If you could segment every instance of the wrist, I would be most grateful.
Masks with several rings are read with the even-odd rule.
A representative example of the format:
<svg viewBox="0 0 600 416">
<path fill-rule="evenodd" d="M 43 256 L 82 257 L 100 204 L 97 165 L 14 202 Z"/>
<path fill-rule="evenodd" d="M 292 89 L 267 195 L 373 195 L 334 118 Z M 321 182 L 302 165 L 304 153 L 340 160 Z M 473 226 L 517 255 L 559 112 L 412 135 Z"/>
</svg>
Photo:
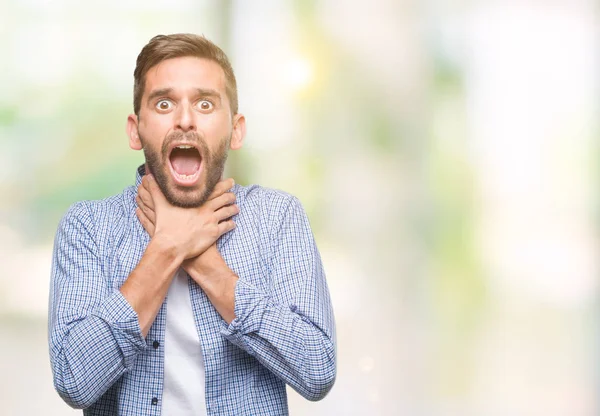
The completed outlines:
<svg viewBox="0 0 600 416">
<path fill-rule="evenodd" d="M 157 252 L 164 256 L 169 260 L 181 265 L 185 259 L 185 255 L 182 251 L 178 244 L 170 238 L 158 233 L 154 235 L 149 244 L 155 248 Z"/>
<path fill-rule="evenodd" d="M 227 324 L 231 323 L 235 317 L 235 288 L 239 277 L 230 269 L 214 244 L 202 254 L 194 258 L 187 260 L 182 263 L 183 268 L 202 289 L 206 294 L 213 305 Z"/>
<path fill-rule="evenodd" d="M 212 283 L 228 280 L 235 277 L 237 279 L 236 275 L 228 266 L 217 249 L 215 245 L 213 245 L 200 255 L 194 258 L 186 260 L 182 263 L 182 266 L 187 273 L 203 288 Z"/>
</svg>

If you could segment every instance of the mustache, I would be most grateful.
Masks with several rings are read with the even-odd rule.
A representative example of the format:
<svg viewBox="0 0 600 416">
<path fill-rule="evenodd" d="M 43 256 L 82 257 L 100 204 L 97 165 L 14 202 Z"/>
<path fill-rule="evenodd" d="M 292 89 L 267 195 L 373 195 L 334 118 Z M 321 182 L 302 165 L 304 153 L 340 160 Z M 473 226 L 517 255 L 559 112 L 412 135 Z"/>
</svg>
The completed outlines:
<svg viewBox="0 0 600 416">
<path fill-rule="evenodd" d="M 174 142 L 179 142 L 183 141 L 188 143 L 197 145 L 197 148 L 204 154 L 208 148 L 204 139 L 204 138 L 194 131 L 184 132 L 178 130 L 173 132 L 166 136 L 161 149 L 164 156 L 167 157 L 170 145 Z"/>
</svg>

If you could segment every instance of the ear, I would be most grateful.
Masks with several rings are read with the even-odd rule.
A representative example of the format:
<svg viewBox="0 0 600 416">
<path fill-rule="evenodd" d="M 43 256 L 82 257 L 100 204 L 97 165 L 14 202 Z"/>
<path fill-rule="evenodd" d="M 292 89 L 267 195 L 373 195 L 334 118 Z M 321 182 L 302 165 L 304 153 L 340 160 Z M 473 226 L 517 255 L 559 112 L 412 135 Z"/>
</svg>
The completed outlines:
<svg viewBox="0 0 600 416">
<path fill-rule="evenodd" d="M 233 128 L 231 140 L 230 145 L 231 150 L 237 150 L 241 148 L 246 134 L 246 124 L 244 115 L 239 113 L 234 116 L 233 121 Z"/>
<path fill-rule="evenodd" d="M 131 149 L 136 150 L 140 150 L 143 148 L 138 132 L 138 117 L 134 114 L 130 114 L 127 119 L 126 131 L 129 137 L 129 145 Z"/>
</svg>

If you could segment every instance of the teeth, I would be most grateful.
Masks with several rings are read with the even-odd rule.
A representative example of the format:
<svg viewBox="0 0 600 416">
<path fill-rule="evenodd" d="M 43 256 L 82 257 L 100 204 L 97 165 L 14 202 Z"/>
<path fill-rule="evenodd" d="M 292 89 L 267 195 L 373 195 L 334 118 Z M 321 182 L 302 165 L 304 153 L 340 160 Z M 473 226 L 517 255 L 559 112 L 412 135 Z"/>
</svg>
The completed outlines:
<svg viewBox="0 0 600 416">
<path fill-rule="evenodd" d="M 194 146 L 186 145 L 181 145 L 177 146 L 177 148 L 182 149 L 192 149 L 193 147 Z"/>
<path fill-rule="evenodd" d="M 183 180 L 188 180 L 193 178 L 197 175 L 196 174 L 190 175 L 180 174 L 175 172 L 175 173 L 177 176 L 179 178 Z"/>
</svg>

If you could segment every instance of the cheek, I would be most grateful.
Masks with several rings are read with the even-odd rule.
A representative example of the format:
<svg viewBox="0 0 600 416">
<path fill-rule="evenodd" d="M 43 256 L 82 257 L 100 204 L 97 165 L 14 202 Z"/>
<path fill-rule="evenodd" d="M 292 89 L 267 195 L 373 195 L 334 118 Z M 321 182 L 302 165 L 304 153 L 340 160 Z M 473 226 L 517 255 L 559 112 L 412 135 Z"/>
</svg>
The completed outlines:
<svg viewBox="0 0 600 416">
<path fill-rule="evenodd" d="M 206 137 L 210 140 L 211 146 L 213 147 L 219 144 L 225 136 L 229 137 L 232 132 L 232 124 L 230 120 L 226 117 L 220 116 L 212 119 L 207 123 L 205 123 L 205 133 Z"/>
<path fill-rule="evenodd" d="M 160 120 L 148 120 L 140 123 L 139 128 L 140 137 L 144 138 L 146 143 L 154 148 L 160 148 L 170 130 L 170 125 L 163 120 L 159 119 Z"/>
<path fill-rule="evenodd" d="M 150 111 L 145 111 L 147 112 L 142 113 L 140 119 L 140 125 L 147 129 L 158 130 L 168 128 L 172 125 L 173 114 L 160 114 L 154 113 Z"/>
</svg>

